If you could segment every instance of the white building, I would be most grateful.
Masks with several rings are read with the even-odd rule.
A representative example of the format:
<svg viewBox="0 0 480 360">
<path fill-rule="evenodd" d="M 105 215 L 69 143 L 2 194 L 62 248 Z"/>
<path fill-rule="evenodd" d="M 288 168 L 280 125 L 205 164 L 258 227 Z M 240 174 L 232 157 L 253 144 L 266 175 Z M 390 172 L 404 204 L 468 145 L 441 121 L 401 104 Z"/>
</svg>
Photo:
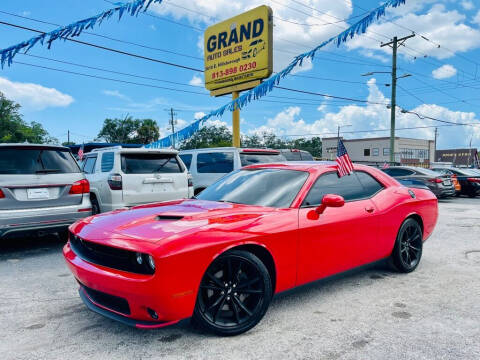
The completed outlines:
<svg viewBox="0 0 480 360">
<path fill-rule="evenodd" d="M 347 140 L 342 138 L 344 144 L 352 161 L 364 163 L 382 163 L 390 161 L 390 137 L 380 137 L 376 138 L 352 139 Z M 428 166 L 430 161 L 434 161 L 435 143 L 433 140 L 428 140 L 396 137 L 394 144 L 395 162 L 420 166 L 423 165 Z M 322 138 L 322 160 L 335 160 L 336 156 L 338 139 L 336 136 L 332 138 Z"/>
</svg>

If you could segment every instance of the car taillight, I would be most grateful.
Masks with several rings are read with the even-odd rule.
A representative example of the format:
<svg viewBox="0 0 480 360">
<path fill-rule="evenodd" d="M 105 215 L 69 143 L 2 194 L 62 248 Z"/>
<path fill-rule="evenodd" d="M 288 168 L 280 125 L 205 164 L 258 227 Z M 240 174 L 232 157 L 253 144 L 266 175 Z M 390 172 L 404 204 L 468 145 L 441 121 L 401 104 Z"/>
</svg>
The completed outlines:
<svg viewBox="0 0 480 360">
<path fill-rule="evenodd" d="M 467 181 L 474 183 L 480 183 L 480 178 L 467 178 Z"/>
<path fill-rule="evenodd" d="M 122 178 L 120 174 L 111 174 L 108 179 L 108 183 L 111 190 L 122 190 Z"/>
<path fill-rule="evenodd" d="M 78 194 L 89 193 L 90 191 L 90 186 L 88 180 L 84 179 L 74 182 L 70 189 L 69 194 Z"/>
<path fill-rule="evenodd" d="M 428 181 L 434 183 L 442 183 L 443 181 L 442 179 L 438 178 L 431 178 L 433 179 L 429 179 Z"/>
<path fill-rule="evenodd" d="M 0 198 L 5 198 L 5 196 L 2 190 L 0 188 Z"/>
</svg>

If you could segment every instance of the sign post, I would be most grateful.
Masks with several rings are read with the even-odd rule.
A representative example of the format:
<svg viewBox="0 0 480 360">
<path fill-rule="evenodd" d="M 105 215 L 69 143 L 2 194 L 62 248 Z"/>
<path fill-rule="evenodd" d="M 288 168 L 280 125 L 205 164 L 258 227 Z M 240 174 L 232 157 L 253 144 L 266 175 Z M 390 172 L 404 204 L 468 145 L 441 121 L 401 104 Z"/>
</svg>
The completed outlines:
<svg viewBox="0 0 480 360">
<path fill-rule="evenodd" d="M 205 30 L 204 36 L 205 86 L 213 97 L 231 93 L 233 101 L 238 98 L 240 91 L 250 89 L 260 84 L 261 80 L 270 76 L 273 70 L 273 21 L 272 10 L 267 6 L 263 5 L 219 23 L 211 26 Z M 240 111 L 237 107 L 232 113 L 233 146 L 240 147 Z"/>
</svg>

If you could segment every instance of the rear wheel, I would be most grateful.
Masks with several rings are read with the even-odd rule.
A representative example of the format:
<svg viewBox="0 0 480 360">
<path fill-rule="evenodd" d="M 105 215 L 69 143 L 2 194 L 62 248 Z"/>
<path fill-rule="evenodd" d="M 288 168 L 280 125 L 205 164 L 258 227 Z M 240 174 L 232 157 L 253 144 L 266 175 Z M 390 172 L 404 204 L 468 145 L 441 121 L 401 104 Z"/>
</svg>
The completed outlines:
<svg viewBox="0 0 480 360">
<path fill-rule="evenodd" d="M 267 269 L 260 259 L 249 252 L 233 250 L 218 257 L 208 268 L 202 279 L 193 316 L 193 320 L 204 328 L 219 335 L 228 336 L 240 334 L 252 328 L 262 319 L 268 308 L 272 295 L 272 289 L 271 280 Z"/>
<path fill-rule="evenodd" d="M 414 271 L 418 265 L 422 256 L 423 244 L 422 228 L 418 222 L 414 218 L 410 218 L 405 220 L 398 233 L 394 249 L 391 258 L 393 265 L 399 272 L 408 273 Z"/>
</svg>

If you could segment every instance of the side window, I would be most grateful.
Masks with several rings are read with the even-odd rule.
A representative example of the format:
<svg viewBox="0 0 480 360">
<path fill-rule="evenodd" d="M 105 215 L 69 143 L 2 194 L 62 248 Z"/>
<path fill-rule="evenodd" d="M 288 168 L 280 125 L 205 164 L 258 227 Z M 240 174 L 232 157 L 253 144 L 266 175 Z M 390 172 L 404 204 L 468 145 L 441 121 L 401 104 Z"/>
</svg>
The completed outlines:
<svg viewBox="0 0 480 360">
<path fill-rule="evenodd" d="M 114 152 L 106 152 L 102 154 L 101 165 L 101 171 L 104 172 L 108 172 L 112 170 L 113 169 L 114 159 Z"/>
<path fill-rule="evenodd" d="M 310 190 L 302 205 L 303 206 L 311 206 L 320 204 L 324 195 L 329 194 L 336 194 L 342 196 L 347 201 L 354 201 L 369 198 L 384 187 L 372 177 L 370 175 L 363 172 L 355 172 L 351 175 L 339 178 L 337 172 L 331 172 L 320 176 Z"/>
<path fill-rule="evenodd" d="M 233 171 L 233 152 L 228 152 L 224 153 L 220 152 L 214 152 L 210 153 L 197 153 L 197 173 L 228 173 Z"/>
<path fill-rule="evenodd" d="M 95 166 L 97 157 L 96 156 L 92 157 L 87 157 L 84 162 L 83 166 L 83 170 L 86 174 L 90 174 L 95 172 Z"/>
<path fill-rule="evenodd" d="M 181 159 L 189 171 L 191 163 L 192 159 L 192 154 L 182 154 L 180 155 L 179 155 Z"/>
</svg>

